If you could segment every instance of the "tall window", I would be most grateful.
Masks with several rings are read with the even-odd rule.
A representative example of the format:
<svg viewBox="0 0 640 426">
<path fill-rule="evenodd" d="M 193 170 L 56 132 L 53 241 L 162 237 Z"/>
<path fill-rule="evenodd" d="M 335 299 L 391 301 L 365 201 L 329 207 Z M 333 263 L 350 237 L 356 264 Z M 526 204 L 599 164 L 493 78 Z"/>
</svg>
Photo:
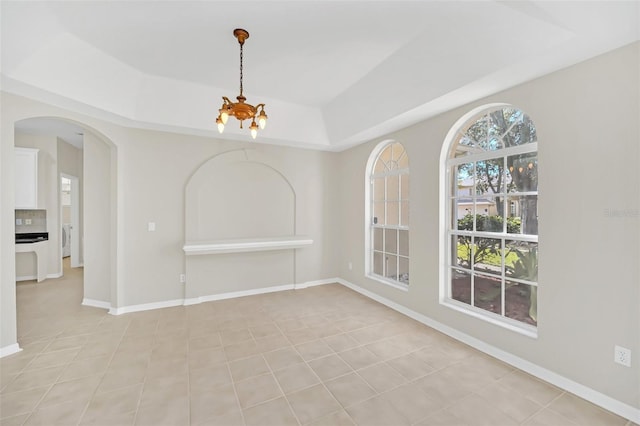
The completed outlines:
<svg viewBox="0 0 640 426">
<path fill-rule="evenodd" d="M 368 276 L 386 283 L 403 288 L 407 288 L 409 284 L 409 163 L 407 154 L 402 144 L 397 142 L 384 142 L 375 148 L 369 160 L 367 171 L 368 176 L 367 207 L 367 253 L 366 266 Z"/>
<path fill-rule="evenodd" d="M 538 248 L 538 165 L 536 129 L 530 118 L 520 110 L 503 106 L 484 111 L 459 124 L 450 133 L 446 162 L 445 183 L 446 220 L 444 238 L 444 285 L 441 289 L 443 303 L 471 314 L 511 328 L 534 333 L 537 322 Z"/>
</svg>

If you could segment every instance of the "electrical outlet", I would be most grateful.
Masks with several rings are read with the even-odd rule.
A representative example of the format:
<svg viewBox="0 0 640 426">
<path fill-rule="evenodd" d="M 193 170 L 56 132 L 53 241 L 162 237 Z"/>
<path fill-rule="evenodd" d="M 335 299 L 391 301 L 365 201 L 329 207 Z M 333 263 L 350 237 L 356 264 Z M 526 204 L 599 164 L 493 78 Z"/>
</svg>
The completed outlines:
<svg viewBox="0 0 640 426">
<path fill-rule="evenodd" d="M 631 366 L 631 350 L 626 348 L 615 345 L 614 350 L 614 361 L 619 364 L 629 367 Z"/>
<path fill-rule="evenodd" d="M 180 283 L 184 284 L 185 282 L 186 284 L 186 274 L 180 274 L 179 277 Z"/>
</svg>

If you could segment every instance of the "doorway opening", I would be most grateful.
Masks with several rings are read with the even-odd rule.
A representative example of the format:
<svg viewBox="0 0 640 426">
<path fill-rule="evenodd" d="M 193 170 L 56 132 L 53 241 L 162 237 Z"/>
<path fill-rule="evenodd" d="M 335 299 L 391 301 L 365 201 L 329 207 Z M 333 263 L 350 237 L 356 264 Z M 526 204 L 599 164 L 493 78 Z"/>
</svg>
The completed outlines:
<svg viewBox="0 0 640 426">
<path fill-rule="evenodd" d="M 67 257 L 71 268 L 83 267 L 82 256 L 82 240 L 80 234 L 80 211 L 79 188 L 79 181 L 78 177 L 62 173 L 60 175 L 60 204 L 61 210 L 60 214 L 61 222 L 61 262 Z M 64 272 L 64 267 L 60 269 Z"/>
</svg>

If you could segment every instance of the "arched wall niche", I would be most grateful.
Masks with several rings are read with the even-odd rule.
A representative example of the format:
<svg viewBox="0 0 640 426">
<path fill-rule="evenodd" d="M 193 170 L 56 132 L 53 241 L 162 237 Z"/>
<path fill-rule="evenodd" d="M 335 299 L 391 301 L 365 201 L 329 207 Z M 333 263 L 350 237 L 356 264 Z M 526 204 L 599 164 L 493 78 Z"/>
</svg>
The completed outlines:
<svg viewBox="0 0 640 426">
<path fill-rule="evenodd" d="M 289 180 L 279 171 L 268 157 L 254 149 L 239 149 L 218 154 L 206 161 L 193 174 L 185 187 L 185 238 L 187 242 L 269 239 L 296 233 L 296 193 Z M 210 254 L 195 256 L 186 256 L 187 283 L 185 289 L 185 299 L 190 300 L 225 293 L 254 290 L 272 286 L 295 284 L 295 249 L 268 251 L 250 251 L 238 253 Z"/>
<path fill-rule="evenodd" d="M 269 162 L 269 159 L 252 149 L 241 149 L 223 153 L 213 157 L 200 166 L 192 176 L 186 186 L 186 215 L 185 232 L 186 240 L 213 240 L 239 238 L 256 238 L 295 234 L 295 208 L 296 194 L 289 180 Z"/>
</svg>

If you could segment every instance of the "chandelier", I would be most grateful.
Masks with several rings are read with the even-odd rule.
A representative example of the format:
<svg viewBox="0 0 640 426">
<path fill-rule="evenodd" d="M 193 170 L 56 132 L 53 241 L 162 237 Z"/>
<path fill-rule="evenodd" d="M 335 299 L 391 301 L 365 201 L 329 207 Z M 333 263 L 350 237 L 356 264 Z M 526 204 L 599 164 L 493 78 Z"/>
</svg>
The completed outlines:
<svg viewBox="0 0 640 426">
<path fill-rule="evenodd" d="M 219 132 L 222 133 L 229 117 L 233 116 L 240 121 L 240 128 L 243 128 L 243 121 L 249 119 L 253 120 L 249 128 L 253 139 L 256 138 L 258 129 L 257 119 L 259 124 L 260 129 L 264 129 L 266 125 L 267 116 L 264 110 L 265 104 L 259 104 L 254 106 L 245 102 L 246 98 L 243 95 L 243 47 L 245 40 L 249 38 L 249 33 L 243 29 L 236 29 L 232 32 L 240 44 L 240 94 L 236 98 L 238 102 L 231 102 L 228 97 L 223 96 L 223 103 L 220 109 L 216 122 Z"/>
</svg>

